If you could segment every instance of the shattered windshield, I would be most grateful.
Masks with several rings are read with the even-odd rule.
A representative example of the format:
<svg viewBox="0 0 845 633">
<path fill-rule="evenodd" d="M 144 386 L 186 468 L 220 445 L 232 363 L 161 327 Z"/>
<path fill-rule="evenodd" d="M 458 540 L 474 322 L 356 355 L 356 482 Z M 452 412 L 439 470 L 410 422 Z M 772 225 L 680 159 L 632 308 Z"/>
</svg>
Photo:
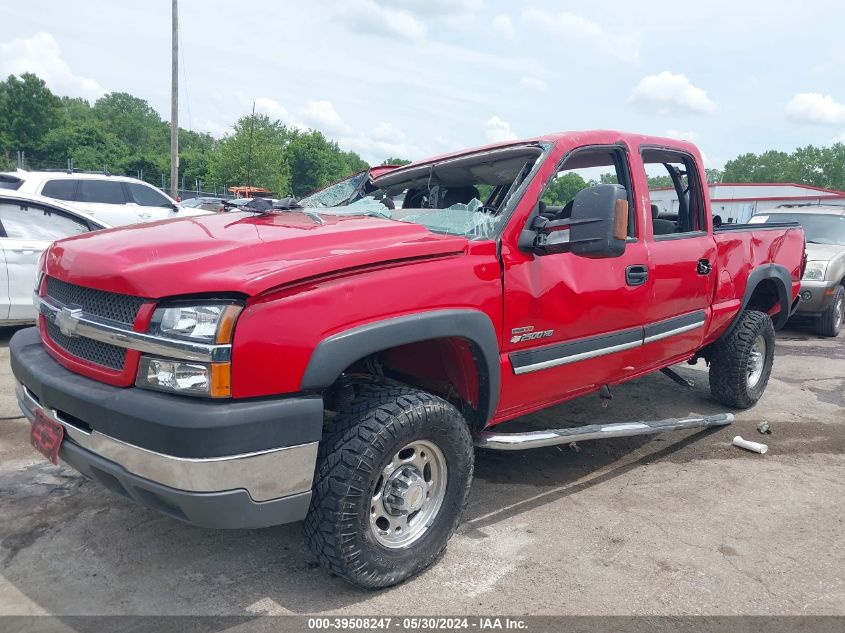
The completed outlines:
<svg viewBox="0 0 845 633">
<path fill-rule="evenodd" d="M 368 176 L 368 172 L 364 171 L 354 175 L 347 179 L 341 181 L 329 186 L 306 197 L 299 201 L 302 206 L 318 208 L 325 207 L 334 207 L 342 204 L 346 202 L 357 192 Z"/>
<path fill-rule="evenodd" d="M 503 212 L 513 194 L 527 179 L 542 153 L 541 148 L 535 145 L 522 145 L 478 152 L 432 164 L 418 165 L 392 171 L 372 181 L 367 174 L 360 174 L 299 201 L 304 207 L 318 207 L 321 214 L 344 215 L 368 215 L 419 224 L 434 232 L 465 236 L 471 239 L 489 239 L 494 237 L 503 219 Z"/>
</svg>

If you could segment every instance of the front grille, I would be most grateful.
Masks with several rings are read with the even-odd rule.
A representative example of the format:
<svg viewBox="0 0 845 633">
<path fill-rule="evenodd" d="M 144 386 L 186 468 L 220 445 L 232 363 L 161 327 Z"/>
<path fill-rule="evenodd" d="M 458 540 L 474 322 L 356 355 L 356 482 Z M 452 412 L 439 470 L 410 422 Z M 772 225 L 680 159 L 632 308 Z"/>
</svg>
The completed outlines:
<svg viewBox="0 0 845 633">
<path fill-rule="evenodd" d="M 63 334 L 55 324 L 47 319 L 46 326 L 48 335 L 56 344 L 72 355 L 89 362 L 119 371 L 123 369 L 125 361 L 126 349 L 84 337 L 69 337 Z"/>
<path fill-rule="evenodd" d="M 85 313 L 120 322 L 129 325 L 133 325 L 138 312 L 145 300 L 143 298 L 93 289 L 68 283 L 48 276 L 47 283 L 47 296 L 66 306 L 80 307 Z"/>
<path fill-rule="evenodd" d="M 93 289 L 68 283 L 48 276 L 46 288 L 47 296 L 62 305 L 81 309 L 87 314 L 119 322 L 131 327 L 144 300 L 143 298 Z M 49 337 L 54 343 L 70 354 L 83 360 L 100 366 L 119 371 L 124 368 L 126 353 L 125 348 L 83 337 L 71 337 L 64 335 L 57 325 L 46 319 L 46 330 Z"/>
</svg>

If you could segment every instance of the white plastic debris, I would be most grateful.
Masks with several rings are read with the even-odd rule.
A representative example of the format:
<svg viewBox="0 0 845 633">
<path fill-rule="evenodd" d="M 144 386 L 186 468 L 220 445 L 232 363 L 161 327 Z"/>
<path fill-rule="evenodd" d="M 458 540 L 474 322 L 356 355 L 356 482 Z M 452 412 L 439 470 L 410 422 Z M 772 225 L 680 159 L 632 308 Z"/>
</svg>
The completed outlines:
<svg viewBox="0 0 845 633">
<path fill-rule="evenodd" d="M 771 434 L 771 431 L 769 423 L 767 420 L 763 420 L 757 427 L 757 431 L 762 434 Z"/>
<path fill-rule="evenodd" d="M 733 445 L 756 453 L 765 454 L 768 450 L 768 446 L 765 444 L 749 441 L 744 439 L 740 436 L 735 436 L 732 443 Z"/>
</svg>

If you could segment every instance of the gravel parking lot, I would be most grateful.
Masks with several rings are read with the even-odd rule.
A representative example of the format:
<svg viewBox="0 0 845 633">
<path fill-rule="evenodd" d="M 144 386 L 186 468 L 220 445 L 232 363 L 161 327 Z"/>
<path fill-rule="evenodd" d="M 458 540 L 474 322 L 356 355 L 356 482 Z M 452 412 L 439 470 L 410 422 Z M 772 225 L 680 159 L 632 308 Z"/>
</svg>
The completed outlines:
<svg viewBox="0 0 845 633">
<path fill-rule="evenodd" d="M 28 423 L 18 417 L 8 360 L 9 330 L 0 330 L 0 614 L 238 614 L 283 613 L 414 614 L 845 614 L 845 334 L 834 340 L 818 339 L 808 330 L 790 328 L 779 334 L 773 377 L 763 400 L 729 427 L 700 432 L 685 432 L 515 453 L 479 452 L 469 510 L 441 560 L 427 572 L 393 589 L 377 592 L 360 591 L 325 573 L 304 546 L 299 524 L 252 531 L 214 531 L 195 528 L 136 506 L 63 467 L 54 467 L 28 447 Z M 520 420 L 520 424 L 542 427 L 720 412 L 709 394 L 704 364 L 677 369 L 697 385 L 683 389 L 658 373 L 615 389 L 613 402 L 604 411 L 597 396 L 586 397 Z M 768 455 L 751 454 L 729 444 L 734 435 L 769 443 Z M 754 428 L 768 419 L 773 434 L 763 437 Z"/>
</svg>

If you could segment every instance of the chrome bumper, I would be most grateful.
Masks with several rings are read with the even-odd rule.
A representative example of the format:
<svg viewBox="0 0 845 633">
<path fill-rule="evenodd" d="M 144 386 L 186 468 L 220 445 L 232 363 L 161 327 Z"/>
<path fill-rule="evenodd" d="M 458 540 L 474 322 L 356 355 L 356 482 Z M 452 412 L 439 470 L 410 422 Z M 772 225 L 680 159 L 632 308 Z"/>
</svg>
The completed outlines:
<svg viewBox="0 0 845 633">
<path fill-rule="evenodd" d="M 16 393 L 19 406 L 31 423 L 39 411 L 46 417 L 64 427 L 66 440 L 120 467 L 132 475 L 172 488 L 193 493 L 211 493 L 235 490 L 245 490 L 253 502 L 262 502 L 311 491 L 318 446 L 317 442 L 244 454 L 207 458 L 184 458 L 167 455 L 126 443 L 94 430 L 89 432 L 64 419 L 54 410 L 43 407 L 25 386 L 16 380 Z"/>
</svg>

